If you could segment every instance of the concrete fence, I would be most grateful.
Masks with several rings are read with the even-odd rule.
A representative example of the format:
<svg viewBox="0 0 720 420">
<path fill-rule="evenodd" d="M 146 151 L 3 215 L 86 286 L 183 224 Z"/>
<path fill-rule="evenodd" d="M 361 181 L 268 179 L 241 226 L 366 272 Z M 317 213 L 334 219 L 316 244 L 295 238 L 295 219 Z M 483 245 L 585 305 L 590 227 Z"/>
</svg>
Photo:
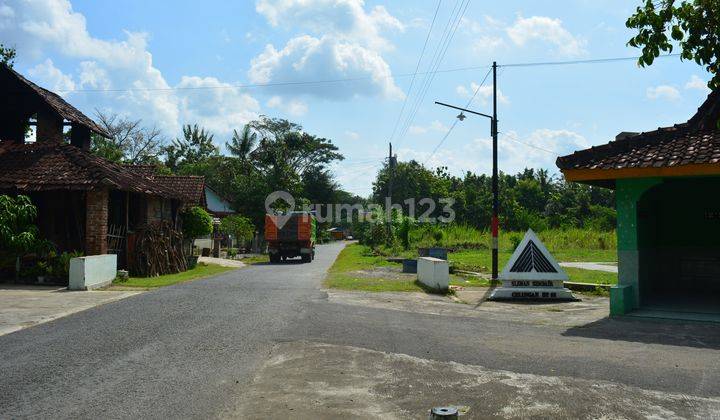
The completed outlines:
<svg viewBox="0 0 720 420">
<path fill-rule="evenodd" d="M 68 290 L 91 290 L 109 285 L 115 278 L 117 274 L 117 255 L 111 254 L 106 254 L 72 258 L 70 261 Z"/>
</svg>

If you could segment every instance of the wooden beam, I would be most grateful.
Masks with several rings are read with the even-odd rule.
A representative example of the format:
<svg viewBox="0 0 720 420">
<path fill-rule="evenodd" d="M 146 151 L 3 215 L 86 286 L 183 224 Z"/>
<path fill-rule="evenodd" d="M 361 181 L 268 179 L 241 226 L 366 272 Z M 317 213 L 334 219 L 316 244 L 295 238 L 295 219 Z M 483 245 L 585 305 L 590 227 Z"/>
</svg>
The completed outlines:
<svg viewBox="0 0 720 420">
<path fill-rule="evenodd" d="M 567 180 L 577 182 L 603 180 L 610 180 L 632 178 L 665 177 L 704 176 L 720 175 L 720 163 L 715 164 L 692 164 L 679 166 L 665 167 L 632 168 L 612 169 L 573 169 L 561 170 Z"/>
</svg>

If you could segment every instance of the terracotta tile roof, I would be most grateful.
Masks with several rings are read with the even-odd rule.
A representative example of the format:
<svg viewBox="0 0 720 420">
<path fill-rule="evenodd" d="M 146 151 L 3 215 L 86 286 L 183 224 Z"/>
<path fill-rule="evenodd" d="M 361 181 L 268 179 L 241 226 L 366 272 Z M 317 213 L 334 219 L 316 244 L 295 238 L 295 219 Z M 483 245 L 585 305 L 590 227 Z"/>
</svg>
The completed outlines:
<svg viewBox="0 0 720 420">
<path fill-rule="evenodd" d="M 182 197 L 183 201 L 187 204 L 206 207 L 206 202 L 204 189 L 205 187 L 204 176 L 157 175 L 157 168 L 153 165 L 124 165 L 125 168 L 133 172 L 139 176 L 150 180 L 166 189 L 173 191 Z"/>
<path fill-rule="evenodd" d="M 586 170 L 600 170 L 673 167 L 692 164 L 720 164 L 720 130 L 717 125 L 720 118 L 720 89 L 710 94 L 698 111 L 688 122 L 626 137 L 600 146 L 591 147 L 557 159 L 556 164 L 561 170 L 581 169 Z"/>
<path fill-rule="evenodd" d="M 0 189 L 9 189 L 25 191 L 36 191 L 65 189 L 86 190 L 101 186 L 119 190 L 160 196 L 168 198 L 182 199 L 181 195 L 145 177 L 139 177 L 133 172 L 121 165 L 105 160 L 79 148 L 66 143 L 47 143 L 19 144 L 3 140 L 0 144 Z"/>
<path fill-rule="evenodd" d="M 71 105 L 58 95 L 33 83 L 11 68 L 4 64 L 0 63 L 0 72 L 18 85 L 18 89 L 23 93 L 27 90 L 33 93 L 66 120 L 77 123 L 86 127 L 91 131 L 108 138 L 112 137 L 107 132 L 88 117 Z M 5 94 L 14 93 L 11 87 Z"/>
<path fill-rule="evenodd" d="M 205 186 L 204 177 L 200 176 L 187 176 L 165 175 L 156 175 L 153 180 L 166 188 L 175 191 L 183 197 L 183 201 L 187 204 L 206 207 L 205 191 L 204 190 Z"/>
</svg>

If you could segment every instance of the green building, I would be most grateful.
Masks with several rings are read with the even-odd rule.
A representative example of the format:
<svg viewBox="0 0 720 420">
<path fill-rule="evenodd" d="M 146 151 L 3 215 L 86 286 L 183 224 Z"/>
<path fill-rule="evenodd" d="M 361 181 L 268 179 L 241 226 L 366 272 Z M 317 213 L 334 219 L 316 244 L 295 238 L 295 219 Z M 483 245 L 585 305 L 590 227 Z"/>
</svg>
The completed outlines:
<svg viewBox="0 0 720 420">
<path fill-rule="evenodd" d="M 610 309 L 612 315 L 630 315 L 699 320 L 720 320 L 720 91 L 714 91 L 688 122 L 643 133 L 620 133 L 613 142 L 558 158 L 557 163 L 567 180 L 615 189 L 616 196 L 619 276 L 618 285 L 611 290 Z"/>
</svg>

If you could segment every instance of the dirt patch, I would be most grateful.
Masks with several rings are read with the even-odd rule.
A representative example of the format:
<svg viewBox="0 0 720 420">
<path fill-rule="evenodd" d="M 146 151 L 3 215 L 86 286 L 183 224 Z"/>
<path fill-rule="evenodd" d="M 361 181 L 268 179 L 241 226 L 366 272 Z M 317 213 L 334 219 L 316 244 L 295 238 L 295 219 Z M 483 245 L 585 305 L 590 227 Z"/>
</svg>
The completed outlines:
<svg viewBox="0 0 720 420">
<path fill-rule="evenodd" d="M 352 276 L 367 278 L 379 278 L 387 280 L 402 281 L 414 281 L 417 277 L 417 275 L 412 273 L 403 273 L 400 267 L 378 267 L 368 270 L 359 270 L 346 273 Z"/>
<path fill-rule="evenodd" d="M 278 344 L 247 390 L 240 396 L 234 409 L 222 416 L 273 419 L 294 418 L 298 419 L 377 418 L 387 419 L 426 418 L 430 407 L 445 405 L 462 406 L 466 411 L 466 418 L 553 418 L 557 419 L 636 418 L 716 418 L 720 408 L 720 399 L 652 391 L 611 382 L 515 373 L 507 371 L 485 369 L 480 366 L 434 361 L 401 354 L 387 353 L 352 347 L 302 342 Z"/>
<path fill-rule="evenodd" d="M 576 302 L 539 303 L 527 302 L 502 302 L 486 301 L 490 288 L 466 288 L 456 291 L 454 296 L 446 296 L 416 292 L 374 292 L 327 290 L 329 301 L 337 303 L 436 315 L 491 318 L 524 323 L 570 327 L 585 325 L 609 317 L 609 303 L 606 297 L 578 294 L 581 300 Z"/>
</svg>

